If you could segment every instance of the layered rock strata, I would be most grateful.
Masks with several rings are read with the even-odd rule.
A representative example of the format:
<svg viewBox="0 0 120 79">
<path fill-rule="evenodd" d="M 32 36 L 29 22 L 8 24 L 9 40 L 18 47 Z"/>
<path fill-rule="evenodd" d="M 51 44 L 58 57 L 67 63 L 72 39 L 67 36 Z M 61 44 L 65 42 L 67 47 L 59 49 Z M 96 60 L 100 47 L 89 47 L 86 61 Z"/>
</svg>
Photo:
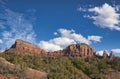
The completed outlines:
<svg viewBox="0 0 120 79">
<path fill-rule="evenodd" d="M 69 56 L 78 57 L 93 57 L 94 55 L 94 49 L 87 45 L 87 44 L 81 43 L 83 44 L 74 44 L 69 46 L 63 50 L 65 56 Z"/>
<path fill-rule="evenodd" d="M 14 42 L 16 43 L 12 45 L 11 48 L 5 50 L 6 53 L 12 53 L 16 54 L 29 55 L 47 55 L 47 51 L 44 50 L 39 48 L 39 47 L 36 46 L 30 43 L 23 41 L 19 39 L 18 39 Z"/>
<path fill-rule="evenodd" d="M 65 49 L 52 52 L 48 52 L 42 49 L 41 49 L 37 46 L 32 44 L 19 39 L 18 39 L 14 42 L 16 43 L 12 45 L 11 48 L 5 50 L 6 53 L 10 53 L 24 55 L 31 55 L 46 56 L 54 56 L 52 57 L 60 56 L 75 57 L 94 57 L 94 56 L 101 57 L 99 56 L 101 55 L 98 54 L 96 55 L 94 49 L 88 45 L 84 43 L 78 44 L 74 44 L 67 47 Z M 114 57 L 113 51 L 112 53 L 111 51 L 110 55 L 109 57 L 107 51 L 104 51 L 103 54 L 103 56 L 101 56 L 103 58 L 107 58 L 110 57 L 108 58 L 113 59 Z"/>
</svg>

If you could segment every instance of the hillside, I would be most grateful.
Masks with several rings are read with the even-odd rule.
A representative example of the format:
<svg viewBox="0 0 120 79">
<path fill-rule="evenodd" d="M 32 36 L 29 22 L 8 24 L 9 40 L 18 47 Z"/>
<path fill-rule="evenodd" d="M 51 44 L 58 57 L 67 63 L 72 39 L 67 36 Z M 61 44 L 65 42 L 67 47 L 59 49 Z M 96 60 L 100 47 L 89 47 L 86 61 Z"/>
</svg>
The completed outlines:
<svg viewBox="0 0 120 79">
<path fill-rule="evenodd" d="M 7 60 L 1 57 L 0 58 L 0 69 L 1 67 L 0 72 L 0 79 L 20 79 L 18 78 L 22 79 L 26 78 L 24 79 L 37 79 L 35 78 L 40 79 L 47 78 L 47 73 L 43 72 L 44 71 L 39 71 L 28 67 L 24 64 L 26 63 L 13 64 L 7 61 L 5 61 Z"/>
<path fill-rule="evenodd" d="M 114 58 L 113 60 L 107 59 L 99 59 L 94 57 L 92 58 L 76 58 L 70 57 L 72 58 L 62 57 L 49 57 L 31 56 L 27 56 L 11 54 L 0 54 L 0 56 L 4 58 L 8 61 L 14 64 L 16 68 L 17 66 L 18 68 L 18 70 L 12 70 L 12 68 L 8 66 L 4 66 L 4 62 L 3 64 L 0 59 L 0 68 L 1 66 L 0 73 L 2 75 L 9 76 L 10 74 L 13 78 L 14 77 L 17 79 L 41 79 L 36 77 L 38 76 L 33 76 L 34 74 L 29 71 L 28 70 L 29 75 L 33 77 L 34 78 L 27 78 L 25 75 L 26 68 L 31 68 L 41 72 L 42 71 L 43 73 L 43 71 L 47 73 L 47 78 L 40 78 L 43 79 L 119 79 L 120 77 L 120 58 Z M 19 67 L 23 69 L 19 70 Z M 38 75 L 42 75 L 40 72 Z"/>
</svg>

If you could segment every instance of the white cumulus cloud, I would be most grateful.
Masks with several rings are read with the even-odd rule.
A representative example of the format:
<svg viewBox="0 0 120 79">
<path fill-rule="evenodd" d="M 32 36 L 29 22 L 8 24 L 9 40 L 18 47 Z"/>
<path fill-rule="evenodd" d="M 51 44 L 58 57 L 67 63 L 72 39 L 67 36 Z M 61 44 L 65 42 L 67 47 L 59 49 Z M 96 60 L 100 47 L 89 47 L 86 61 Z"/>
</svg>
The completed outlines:
<svg viewBox="0 0 120 79">
<path fill-rule="evenodd" d="M 97 7 L 91 8 L 87 11 L 92 12 L 96 13 L 95 14 L 95 15 L 88 17 L 94 20 L 94 24 L 103 28 L 115 29 L 116 30 L 120 31 L 120 15 L 117 11 L 119 7 L 118 6 L 116 10 L 116 7 L 112 7 L 112 6 L 106 3 L 104 4 L 100 7 Z"/>
<path fill-rule="evenodd" d="M 48 51 L 52 51 L 61 50 L 68 46 L 68 45 L 80 43 L 84 43 L 89 44 L 93 42 L 91 41 L 100 42 L 101 38 L 97 38 L 97 37 L 101 37 L 99 36 L 91 36 L 95 38 L 96 37 L 96 39 L 91 38 L 93 39 L 89 39 L 85 37 L 80 34 L 78 34 L 75 32 L 76 31 L 72 29 L 72 30 L 65 29 L 61 28 L 62 29 L 57 29 L 59 30 L 55 33 L 60 34 L 60 36 L 49 40 L 47 41 L 40 41 L 39 46 L 41 46 L 39 47 Z"/>
<path fill-rule="evenodd" d="M 80 34 L 74 33 L 76 32 L 72 29 L 73 30 L 62 29 L 57 30 L 59 31 L 62 37 L 67 37 L 65 38 L 73 39 L 73 40 L 77 42 L 75 43 L 84 43 L 89 44 L 90 42 L 91 41 L 87 40 L 88 39 L 84 37 Z"/>
<path fill-rule="evenodd" d="M 57 45 L 64 48 L 65 47 L 71 44 L 75 44 L 76 42 L 72 39 L 71 39 L 64 37 L 57 37 L 59 38 L 55 38 L 49 41 L 49 42 Z"/>
<path fill-rule="evenodd" d="M 120 48 L 118 48 L 110 50 L 113 51 L 115 53 L 120 53 Z"/>
<path fill-rule="evenodd" d="M 48 41 L 40 41 L 40 43 L 38 44 L 41 48 L 46 50 L 47 51 L 51 51 L 49 52 L 53 51 L 60 50 L 62 49 L 60 46 L 53 43 L 51 43 Z"/>
</svg>

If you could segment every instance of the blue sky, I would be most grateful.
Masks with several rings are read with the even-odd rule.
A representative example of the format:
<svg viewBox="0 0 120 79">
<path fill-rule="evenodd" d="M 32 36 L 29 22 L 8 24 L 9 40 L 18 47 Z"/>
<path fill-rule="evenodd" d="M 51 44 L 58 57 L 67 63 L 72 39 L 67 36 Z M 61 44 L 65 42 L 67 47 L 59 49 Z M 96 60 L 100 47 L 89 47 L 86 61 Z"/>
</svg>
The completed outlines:
<svg viewBox="0 0 120 79">
<path fill-rule="evenodd" d="M 0 0 L 0 46 L 2 50 L 9 47 L 13 44 L 16 39 L 21 39 L 32 43 L 39 46 L 39 47 L 48 51 L 54 51 L 58 50 L 63 49 L 69 45 L 71 44 L 82 43 L 86 43 L 92 46 L 95 50 L 95 51 L 99 51 L 101 54 L 101 51 L 106 50 L 109 52 L 111 51 L 115 52 L 115 55 L 120 56 L 120 41 L 119 43 L 120 37 L 120 0 L 69 0 Z"/>
</svg>

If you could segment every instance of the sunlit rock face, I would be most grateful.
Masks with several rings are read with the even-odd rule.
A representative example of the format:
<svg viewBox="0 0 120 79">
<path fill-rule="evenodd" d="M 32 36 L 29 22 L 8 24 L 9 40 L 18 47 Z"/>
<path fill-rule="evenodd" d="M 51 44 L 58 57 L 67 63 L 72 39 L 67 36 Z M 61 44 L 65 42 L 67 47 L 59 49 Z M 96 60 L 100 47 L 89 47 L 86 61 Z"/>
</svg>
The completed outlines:
<svg viewBox="0 0 120 79">
<path fill-rule="evenodd" d="M 93 57 L 94 55 L 94 49 L 89 46 L 89 45 L 83 43 L 81 44 L 74 44 L 69 46 L 63 50 L 65 56 L 69 56 L 78 57 Z"/>
<path fill-rule="evenodd" d="M 6 53 L 23 54 L 21 55 L 34 55 L 49 56 L 65 56 L 80 57 L 93 57 L 94 55 L 94 49 L 92 48 L 88 45 L 83 43 L 81 44 L 77 44 L 71 45 L 62 50 L 60 50 L 52 52 L 48 52 L 42 49 L 41 49 L 35 45 L 32 44 L 19 39 L 17 39 L 13 45 L 12 44 L 11 48 L 5 50 Z"/>
<path fill-rule="evenodd" d="M 21 54 L 24 55 L 47 55 L 47 52 L 46 51 L 41 49 L 35 45 L 32 44 L 19 39 L 18 39 L 14 42 L 16 43 L 12 45 L 11 48 L 10 48 L 4 51 L 7 53 Z"/>
<path fill-rule="evenodd" d="M 114 55 L 112 51 L 108 57 L 108 53 L 107 51 L 103 51 L 103 55 L 102 56 L 96 55 L 95 56 L 95 52 L 93 48 L 88 45 L 84 43 L 78 44 L 74 44 L 67 47 L 65 49 L 52 52 L 48 52 L 42 49 L 37 46 L 32 44 L 19 39 L 17 39 L 13 45 L 8 49 L 5 50 L 6 53 L 10 53 L 24 55 L 31 55 L 46 56 L 50 56 L 54 57 L 59 56 L 74 57 L 84 57 L 84 58 L 88 57 L 92 57 L 96 56 L 97 57 L 101 57 L 105 59 L 106 58 L 108 58 L 113 59 L 114 57 Z"/>
</svg>

